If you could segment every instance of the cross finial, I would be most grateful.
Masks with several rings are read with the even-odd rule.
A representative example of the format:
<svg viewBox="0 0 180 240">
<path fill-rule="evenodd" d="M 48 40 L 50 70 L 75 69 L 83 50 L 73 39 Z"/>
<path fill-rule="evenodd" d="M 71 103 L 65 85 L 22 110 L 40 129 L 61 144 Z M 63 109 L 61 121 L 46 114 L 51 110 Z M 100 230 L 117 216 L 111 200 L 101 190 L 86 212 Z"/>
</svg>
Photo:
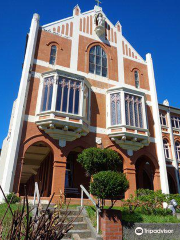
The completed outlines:
<svg viewBox="0 0 180 240">
<path fill-rule="evenodd" d="M 100 3 L 103 3 L 99 1 L 101 0 L 94 0 L 96 1 L 98 6 L 100 6 Z"/>
</svg>

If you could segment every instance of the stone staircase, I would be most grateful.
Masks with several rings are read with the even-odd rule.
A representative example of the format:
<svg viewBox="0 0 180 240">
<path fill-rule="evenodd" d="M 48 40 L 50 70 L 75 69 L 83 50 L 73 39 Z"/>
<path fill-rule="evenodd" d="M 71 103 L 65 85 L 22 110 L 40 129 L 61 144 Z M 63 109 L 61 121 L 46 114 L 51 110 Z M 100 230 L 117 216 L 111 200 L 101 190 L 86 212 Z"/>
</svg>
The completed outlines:
<svg viewBox="0 0 180 240">
<path fill-rule="evenodd" d="M 75 222 L 73 223 L 73 227 L 67 234 L 63 239 L 72 239 L 74 234 L 78 234 L 81 239 L 92 240 L 93 240 L 92 235 L 90 230 L 88 229 L 87 224 L 84 220 L 82 213 L 79 216 L 79 212 L 81 212 L 77 209 L 70 209 L 68 210 L 69 214 L 67 220 L 69 221 L 75 218 L 76 218 Z M 61 213 L 62 215 L 65 214 L 66 211 L 65 210 L 61 210 Z"/>
<path fill-rule="evenodd" d="M 93 238 L 93 234 L 91 230 L 88 227 L 88 225 L 82 212 L 80 214 L 80 209 L 76 208 L 78 209 L 68 209 L 68 213 L 67 222 L 68 222 L 76 218 L 75 222 L 72 223 L 73 227 L 67 234 L 63 239 L 68 240 L 70 240 L 74 238 L 73 235 L 78 235 L 79 237 L 79 239 L 86 240 L 94 240 L 97 238 Z M 66 210 L 62 210 L 60 211 L 62 216 L 62 218 L 65 213 L 66 215 Z M 50 211 L 52 211 L 54 210 L 54 206 L 52 204 L 49 208 Z M 45 209 L 47 205 L 45 204 L 42 205 L 43 210 Z"/>
</svg>

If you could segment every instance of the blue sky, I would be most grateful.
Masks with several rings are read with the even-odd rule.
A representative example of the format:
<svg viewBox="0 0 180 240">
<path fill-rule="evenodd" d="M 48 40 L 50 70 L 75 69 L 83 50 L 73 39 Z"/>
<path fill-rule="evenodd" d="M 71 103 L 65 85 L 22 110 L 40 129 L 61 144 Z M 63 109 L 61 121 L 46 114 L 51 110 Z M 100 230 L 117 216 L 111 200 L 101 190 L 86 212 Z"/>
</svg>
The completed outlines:
<svg viewBox="0 0 180 240">
<path fill-rule="evenodd" d="M 144 59 L 146 53 L 150 52 L 153 58 L 158 96 L 158 99 L 161 104 L 166 97 L 172 106 L 180 108 L 179 97 L 180 88 L 178 83 L 180 80 L 179 72 L 180 66 L 179 56 L 180 56 L 180 0 L 153 0 L 149 1 L 139 0 L 134 1 L 132 0 L 127 1 L 121 0 L 102 0 L 102 7 L 107 16 L 114 24 L 119 20 L 123 28 L 123 34 Z M 95 0 L 84 1 L 86 0 L 74 0 L 68 1 L 56 0 L 52 1 L 44 0 L 33 0 L 29 1 L 15 0 L 7 0 L 5 1 L 0 1 L 0 10 L 1 8 L 0 19 L 1 24 L 0 27 L 0 66 L 1 70 L 0 105 L 1 112 L 0 125 L 0 149 L 3 140 L 7 134 L 13 101 L 16 99 L 18 91 L 21 74 L 25 45 L 26 35 L 29 30 L 32 15 L 36 12 L 40 14 L 40 25 L 49 23 L 72 15 L 73 7 L 78 3 L 83 13 L 94 8 Z"/>
</svg>

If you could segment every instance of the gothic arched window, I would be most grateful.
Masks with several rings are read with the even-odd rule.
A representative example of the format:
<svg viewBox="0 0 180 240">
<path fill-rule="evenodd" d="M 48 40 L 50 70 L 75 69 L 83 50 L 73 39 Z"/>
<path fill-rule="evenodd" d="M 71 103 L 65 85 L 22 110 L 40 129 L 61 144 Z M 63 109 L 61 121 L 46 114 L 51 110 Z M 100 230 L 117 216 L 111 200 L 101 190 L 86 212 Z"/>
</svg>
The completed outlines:
<svg viewBox="0 0 180 240">
<path fill-rule="evenodd" d="M 140 87 L 139 80 L 139 74 L 137 70 L 135 72 L 134 70 L 135 83 L 135 87 L 138 88 Z"/>
<path fill-rule="evenodd" d="M 56 61 L 57 47 L 54 45 L 51 46 L 50 59 L 49 63 L 53 65 L 54 65 Z"/>
<path fill-rule="evenodd" d="M 169 145 L 168 141 L 165 139 L 163 139 L 163 144 L 165 156 L 165 158 L 170 158 L 170 154 Z"/>
<path fill-rule="evenodd" d="M 94 46 L 90 49 L 89 58 L 89 72 L 95 74 L 105 77 L 107 77 L 107 56 L 105 52 L 101 46 L 97 45 L 95 46 Z"/>
<path fill-rule="evenodd" d="M 180 160 L 180 142 L 178 141 L 175 142 L 176 154 L 177 160 Z"/>
</svg>

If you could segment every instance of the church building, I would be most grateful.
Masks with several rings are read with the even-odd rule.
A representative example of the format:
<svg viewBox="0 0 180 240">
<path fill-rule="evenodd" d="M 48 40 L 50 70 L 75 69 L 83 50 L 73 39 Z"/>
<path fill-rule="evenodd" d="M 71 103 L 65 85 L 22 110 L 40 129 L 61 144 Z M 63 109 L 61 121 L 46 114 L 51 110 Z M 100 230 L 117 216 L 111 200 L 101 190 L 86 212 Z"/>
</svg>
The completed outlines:
<svg viewBox="0 0 180 240">
<path fill-rule="evenodd" d="M 73 10 L 72 16 L 41 26 L 39 14 L 33 14 L 30 31 L 27 37 L 26 47 L 21 79 L 18 96 L 14 103 L 8 134 L 3 143 L 0 161 L 0 183 L 6 194 L 13 191 L 20 196 L 24 196 L 24 188 L 25 184 L 29 196 L 33 196 L 35 183 L 38 182 L 43 199 L 49 199 L 55 191 L 54 202 L 59 199 L 60 192 L 66 193 L 68 198 L 80 198 L 80 187 L 81 183 L 88 191 L 90 179 L 83 168 L 76 160 L 79 153 L 88 148 L 95 147 L 106 149 L 111 149 L 117 152 L 122 160 L 123 166 L 122 170 L 129 181 L 130 186 L 125 195 L 126 199 L 139 188 L 155 190 L 161 189 L 163 193 L 180 193 L 179 175 L 180 155 L 180 109 L 170 107 L 166 99 L 163 104 L 158 104 L 152 56 L 148 53 L 144 60 L 123 35 L 121 25 L 119 21 L 114 25 L 108 18 L 100 6 L 95 6 L 92 10 L 82 13 L 78 4 Z"/>
</svg>

